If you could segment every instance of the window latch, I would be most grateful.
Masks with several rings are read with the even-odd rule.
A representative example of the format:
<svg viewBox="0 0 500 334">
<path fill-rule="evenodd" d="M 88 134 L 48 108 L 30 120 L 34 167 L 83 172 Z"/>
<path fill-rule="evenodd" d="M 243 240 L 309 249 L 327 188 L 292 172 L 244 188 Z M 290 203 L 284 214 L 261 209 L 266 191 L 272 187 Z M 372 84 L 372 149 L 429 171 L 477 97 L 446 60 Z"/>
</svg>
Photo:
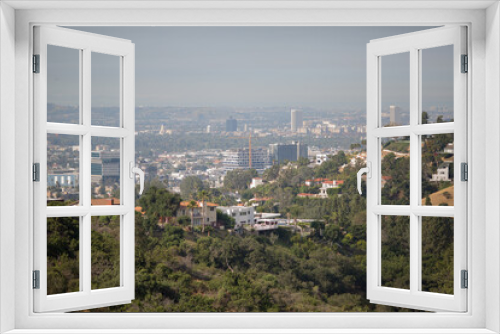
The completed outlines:
<svg viewBox="0 0 500 334">
<path fill-rule="evenodd" d="M 367 174 L 367 178 L 370 179 L 372 174 L 371 171 L 371 162 L 367 162 L 367 167 L 363 168 L 360 169 L 357 173 L 357 188 L 360 195 L 362 194 L 361 183 L 362 174 L 366 173 Z"/>
<path fill-rule="evenodd" d="M 135 176 L 135 174 L 138 174 L 139 176 L 139 180 L 140 186 L 139 195 L 142 195 L 144 188 L 144 171 L 142 170 L 138 167 L 134 166 L 134 163 L 131 161 L 129 164 L 129 175 L 132 180 Z"/>
</svg>

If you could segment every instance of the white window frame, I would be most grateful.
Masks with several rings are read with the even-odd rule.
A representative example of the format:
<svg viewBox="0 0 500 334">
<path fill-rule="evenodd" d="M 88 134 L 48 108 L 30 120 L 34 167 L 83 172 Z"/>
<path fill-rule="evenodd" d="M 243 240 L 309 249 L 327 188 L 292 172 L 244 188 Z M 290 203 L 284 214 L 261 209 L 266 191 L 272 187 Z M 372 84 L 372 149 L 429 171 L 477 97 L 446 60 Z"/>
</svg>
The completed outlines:
<svg viewBox="0 0 500 334">
<path fill-rule="evenodd" d="M 500 218 L 500 177 L 497 171 L 500 160 L 498 149 L 487 150 L 488 147 L 498 148 L 500 144 L 499 118 L 500 100 L 500 14 L 497 1 L 444 1 L 422 2 L 405 1 L 391 2 L 312 2 L 298 1 L 290 3 L 276 1 L 225 3 L 215 1 L 181 4 L 177 2 L 153 3 L 92 1 L 71 2 L 19 1 L 8 1 L 0 4 L 0 98 L 0 272 L 0 331 L 16 329 L 15 333 L 35 333 L 45 329 L 58 329 L 65 333 L 77 332 L 76 329 L 89 329 L 89 333 L 100 333 L 115 329 L 115 333 L 125 329 L 130 333 L 141 324 L 143 328 L 155 329 L 168 328 L 162 332 L 174 332 L 180 328 L 189 328 L 199 332 L 238 332 L 234 329 L 254 328 L 256 332 L 340 332 L 343 328 L 352 333 L 403 332 L 441 333 L 450 332 L 484 333 L 500 332 L 500 263 L 499 259 L 500 231 L 498 222 Z M 469 205 L 469 267 L 468 313 L 402 314 L 387 313 L 381 314 L 340 313 L 334 314 L 65 314 L 33 314 L 31 276 L 32 263 L 29 259 L 33 216 L 31 199 L 32 187 L 30 177 L 32 150 L 32 77 L 29 71 L 31 62 L 32 28 L 33 24 L 84 25 L 141 25 L 258 26 L 277 25 L 294 26 L 329 25 L 421 25 L 466 24 L 469 29 L 469 67 L 468 120 L 470 164 Z M 10 6 L 26 9 L 15 12 Z M 14 167 L 5 161 L 15 161 Z M 15 207 L 15 212 L 4 209 Z M 127 6 L 135 9 L 122 9 Z"/>
<path fill-rule="evenodd" d="M 461 163 L 467 163 L 467 129 L 466 125 L 467 105 L 467 73 L 462 73 L 462 56 L 467 54 L 466 27 L 457 25 L 450 25 L 411 33 L 373 40 L 367 45 L 367 164 L 371 170 L 367 179 L 367 298 L 373 303 L 404 307 L 410 305 L 417 309 L 436 311 L 442 310 L 464 312 L 467 308 L 467 290 L 462 288 L 460 278 L 461 270 L 467 270 L 467 250 L 464 246 L 467 242 L 467 182 L 460 180 Z M 426 216 L 431 217 L 453 217 L 454 233 L 454 269 L 453 294 L 434 293 L 422 291 L 422 258 L 421 219 Z M 453 82 L 454 121 L 434 124 L 421 124 L 422 114 L 422 51 L 450 44 L 453 48 L 452 64 Z M 422 173 L 421 169 L 422 135 L 445 134 L 454 133 L 454 168 L 455 174 L 454 191 L 455 205 L 448 207 L 422 205 L 421 183 Z M 381 281 L 382 271 L 382 216 L 399 216 L 409 217 L 409 289 L 398 289 L 383 286 Z M 407 53 L 409 58 L 409 124 L 386 127 L 381 120 L 382 92 L 383 56 Z M 382 185 L 381 181 L 382 171 L 381 140 L 395 137 L 408 137 L 410 141 L 409 173 L 410 193 L 408 205 L 382 205 L 381 194 Z"/>
<path fill-rule="evenodd" d="M 39 163 L 40 181 L 33 184 L 34 202 L 34 270 L 39 270 L 40 275 L 39 288 L 34 290 L 34 310 L 38 312 L 71 311 L 119 304 L 130 303 L 135 295 L 135 251 L 134 247 L 135 207 L 134 175 L 131 169 L 135 166 L 135 57 L 134 44 L 126 40 L 57 27 L 34 26 L 34 54 L 39 54 L 39 73 L 33 76 L 34 90 L 34 148 L 34 162 Z M 80 219 L 79 262 L 79 292 L 47 295 L 47 244 L 47 217 L 75 217 Z M 47 100 L 48 44 L 78 50 L 80 62 L 79 93 L 79 124 L 70 124 L 47 122 Z M 60 134 L 78 136 L 80 157 L 79 162 L 79 206 L 47 207 L 47 134 Z M 120 216 L 119 241 L 120 286 L 93 290 L 91 286 L 91 219 L 95 216 L 114 216 Z M 120 205 L 107 206 L 91 205 L 91 162 L 92 138 L 113 138 L 119 141 L 120 155 Z M 119 125 L 115 127 L 92 125 L 91 97 L 92 87 L 92 53 L 114 55 L 119 62 L 119 76 L 116 81 L 119 86 Z"/>
</svg>

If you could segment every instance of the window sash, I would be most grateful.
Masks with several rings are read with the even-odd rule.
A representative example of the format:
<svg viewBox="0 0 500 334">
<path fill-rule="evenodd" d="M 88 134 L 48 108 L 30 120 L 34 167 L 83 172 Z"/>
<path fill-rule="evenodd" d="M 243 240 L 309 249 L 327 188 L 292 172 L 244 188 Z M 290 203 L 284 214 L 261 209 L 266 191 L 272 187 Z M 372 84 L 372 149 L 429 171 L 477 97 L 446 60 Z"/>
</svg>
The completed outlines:
<svg viewBox="0 0 500 334">
<path fill-rule="evenodd" d="M 371 178 L 367 178 L 367 298 L 372 302 L 387 305 L 427 310 L 454 311 L 465 312 L 467 308 L 467 289 L 461 289 L 460 272 L 467 269 L 467 184 L 460 181 L 460 162 L 467 162 L 467 125 L 466 121 L 467 95 L 467 76 L 460 73 L 461 54 L 467 54 L 465 39 L 466 33 L 465 27 L 453 26 L 433 29 L 371 41 L 367 47 L 367 161 L 371 163 Z M 422 216 L 454 217 L 454 295 L 449 295 L 420 291 L 421 276 L 421 236 L 420 225 Z M 453 65 L 454 69 L 454 123 L 420 124 L 421 96 L 421 81 L 420 50 L 437 47 L 446 45 L 454 45 Z M 421 206 L 421 135 L 454 133 L 455 152 L 454 157 L 455 178 L 454 187 L 455 206 L 446 208 Z M 410 124 L 406 126 L 382 127 L 381 116 L 381 56 L 397 54 L 409 51 L 410 61 Z M 382 215 L 410 216 L 410 290 L 390 288 L 381 285 L 382 261 L 381 219 Z M 410 205 L 381 205 L 381 138 L 410 136 Z"/>
<path fill-rule="evenodd" d="M 34 184 L 34 263 L 33 270 L 40 270 L 40 289 L 33 290 L 35 312 L 71 311 L 118 304 L 129 303 L 135 294 L 134 231 L 135 218 L 134 205 L 135 197 L 134 180 L 128 176 L 129 162 L 135 163 L 135 130 L 134 71 L 134 45 L 128 41 L 56 27 L 39 26 L 35 28 L 34 45 L 34 54 L 40 54 L 40 72 L 34 75 L 34 161 L 40 163 L 40 181 Z M 79 264 L 79 292 L 47 295 L 47 219 L 51 217 L 80 217 Z M 52 45 L 79 50 L 80 57 L 79 94 L 79 124 L 70 124 L 47 122 L 47 45 Z M 79 137 L 79 206 L 47 207 L 47 134 L 75 135 Z M 120 287 L 92 290 L 91 285 L 91 218 L 100 215 L 120 215 Z M 114 55 L 120 58 L 120 127 L 93 126 L 91 120 L 91 58 L 92 52 Z M 91 140 L 93 136 L 112 138 L 118 138 L 120 142 L 120 185 L 121 203 L 116 206 L 91 206 Z"/>
</svg>

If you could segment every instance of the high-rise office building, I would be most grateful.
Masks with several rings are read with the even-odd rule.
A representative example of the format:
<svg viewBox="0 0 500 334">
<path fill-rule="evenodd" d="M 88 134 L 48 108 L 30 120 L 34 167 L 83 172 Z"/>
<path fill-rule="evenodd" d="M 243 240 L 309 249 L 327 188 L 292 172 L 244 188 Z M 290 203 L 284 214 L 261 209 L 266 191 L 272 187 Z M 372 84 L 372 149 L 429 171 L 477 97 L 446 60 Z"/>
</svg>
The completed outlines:
<svg viewBox="0 0 500 334">
<path fill-rule="evenodd" d="M 297 161 L 300 157 L 308 158 L 308 146 L 299 142 L 295 143 L 289 144 L 269 144 L 269 159 L 272 164 L 279 164 L 285 161 L 291 161 L 289 162 Z"/>
<path fill-rule="evenodd" d="M 294 109 L 291 109 L 291 131 L 293 132 L 297 132 L 297 128 L 298 129 L 303 127 L 303 116 L 302 111 Z"/>
<path fill-rule="evenodd" d="M 240 149 L 224 153 L 224 162 L 223 164 L 226 171 L 237 169 L 250 169 L 249 153 L 249 149 L 247 148 L 245 149 Z M 261 171 L 265 169 L 269 166 L 269 160 L 268 151 L 261 148 L 257 149 L 252 149 L 252 164 L 251 168 Z"/>
<path fill-rule="evenodd" d="M 100 181 L 104 181 L 105 183 L 112 182 L 120 182 L 120 151 L 91 151 L 91 172 L 92 182 Z"/>
<path fill-rule="evenodd" d="M 226 120 L 226 132 L 233 132 L 237 131 L 237 120 L 232 118 L 232 115 L 230 118 Z"/>
<path fill-rule="evenodd" d="M 402 125 L 401 118 L 401 108 L 393 105 L 391 105 L 390 108 L 390 124 L 393 125 Z"/>
</svg>

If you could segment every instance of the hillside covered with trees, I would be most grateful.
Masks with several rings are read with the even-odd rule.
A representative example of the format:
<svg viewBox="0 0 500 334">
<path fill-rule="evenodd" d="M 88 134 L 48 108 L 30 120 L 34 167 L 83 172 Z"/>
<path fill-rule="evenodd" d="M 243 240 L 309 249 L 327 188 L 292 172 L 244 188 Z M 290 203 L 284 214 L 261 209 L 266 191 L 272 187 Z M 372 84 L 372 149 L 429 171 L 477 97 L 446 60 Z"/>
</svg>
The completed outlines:
<svg viewBox="0 0 500 334">
<path fill-rule="evenodd" d="M 145 213 L 136 212 L 135 222 L 136 244 L 136 297 L 131 304 L 91 310 L 103 312 L 319 312 L 409 311 L 401 309 L 372 304 L 366 299 L 366 197 L 358 194 L 356 188 L 356 172 L 363 164 L 348 165 L 351 157 L 342 152 L 321 165 L 311 169 L 305 161 L 272 167 L 263 174 L 264 184 L 253 189 L 247 189 L 254 172 L 237 172 L 230 174 L 223 189 L 209 190 L 203 195 L 215 202 L 231 192 L 238 192 L 245 201 L 256 196 L 270 198 L 257 210 L 267 212 L 279 212 L 285 217 L 315 219 L 303 229 L 309 233 L 281 227 L 271 233 L 256 234 L 249 232 L 237 233 L 231 230 L 231 217 L 218 217 L 227 223 L 225 230 L 191 228 L 189 217 L 174 218 L 181 197 L 150 185 L 139 202 Z M 422 221 L 423 245 L 423 290 L 453 294 L 453 220 L 449 218 L 427 218 Z M 60 218 L 48 218 L 49 293 L 58 293 L 78 290 L 78 219 Z M 409 223 L 407 217 L 382 217 L 382 285 L 403 288 L 409 288 Z M 119 242 L 115 217 L 96 217 L 92 222 L 92 286 L 96 288 L 116 286 Z M 387 183 L 383 190 L 394 203 L 408 202 L 409 191 L 402 191 L 397 181 L 409 174 L 409 157 L 387 154 L 381 165 L 398 165 L 385 171 L 392 181 Z M 318 187 L 305 187 L 305 180 L 318 177 L 344 181 L 343 186 L 330 192 L 328 198 L 300 198 L 296 195 L 303 192 L 317 193 Z M 427 138 L 426 145 L 445 145 L 431 142 L 441 138 Z M 188 188 L 182 192 L 197 198 Z"/>
</svg>

